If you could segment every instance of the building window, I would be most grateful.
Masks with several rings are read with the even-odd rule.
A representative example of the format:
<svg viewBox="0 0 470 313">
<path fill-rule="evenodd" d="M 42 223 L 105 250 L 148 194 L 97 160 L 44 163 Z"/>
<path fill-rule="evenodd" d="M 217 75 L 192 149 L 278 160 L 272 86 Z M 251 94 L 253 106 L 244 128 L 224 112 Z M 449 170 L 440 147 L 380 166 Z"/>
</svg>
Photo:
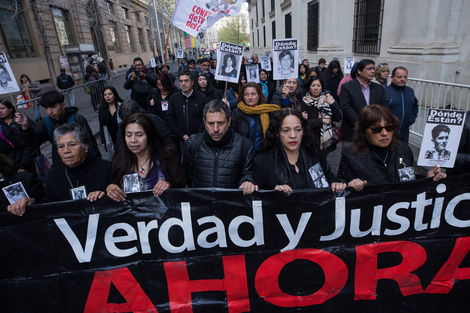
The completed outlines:
<svg viewBox="0 0 470 313">
<path fill-rule="evenodd" d="M 149 20 L 148 16 L 144 16 L 145 24 L 145 25 L 149 25 Z"/>
<path fill-rule="evenodd" d="M 154 51 L 154 46 L 152 36 L 149 30 L 147 30 L 147 36 L 149 44 L 150 50 L 153 51 Z"/>
<path fill-rule="evenodd" d="M 256 18 L 257 24 L 259 20 L 258 9 L 258 2 L 255 3 L 256 14 Z"/>
<path fill-rule="evenodd" d="M 255 39 L 254 32 L 252 32 L 252 33 L 253 47 L 255 44 Z"/>
<path fill-rule="evenodd" d="M 146 52 L 146 50 L 143 37 L 143 33 L 141 28 L 138 28 L 138 32 L 139 42 L 141 50 L 141 52 Z"/>
<path fill-rule="evenodd" d="M 312 51 L 318 51 L 319 33 L 319 4 L 318 0 L 308 2 L 308 19 L 307 23 L 308 27 L 307 32 L 308 30 L 307 39 L 307 50 Z"/>
<path fill-rule="evenodd" d="M 137 13 L 135 14 L 136 18 L 136 22 L 140 23 L 141 21 L 140 13 Z"/>
<path fill-rule="evenodd" d="M 289 13 L 285 15 L 285 38 L 292 38 L 292 22 L 291 17 L 292 17 L 291 13 Z"/>
<path fill-rule="evenodd" d="M 258 28 L 257 30 L 257 44 L 258 48 L 260 45 L 259 30 Z"/>
<path fill-rule="evenodd" d="M 276 22 L 274 21 L 272 21 L 272 38 L 273 40 L 276 39 Z"/>
<path fill-rule="evenodd" d="M 24 18 L 23 13 L 18 13 L 13 19 L 12 17 L 16 12 L 9 10 L 10 6 L 9 1 L 0 1 L 0 24 L 3 41 L 7 50 L 9 58 L 21 58 L 34 57 L 36 56 L 34 50 L 29 32 Z"/>
<path fill-rule="evenodd" d="M 261 0 L 262 6 L 262 18 L 266 17 L 265 16 L 265 1 L 263 0 Z"/>
<path fill-rule="evenodd" d="M 267 27 L 263 26 L 263 33 L 264 43 L 264 47 L 266 47 L 266 28 Z"/>
<path fill-rule="evenodd" d="M 380 49 L 383 15 L 383 10 L 384 0 L 355 0 L 355 5 L 353 37 L 353 52 L 359 53 L 376 54 L 380 54 Z"/>
<path fill-rule="evenodd" d="M 125 19 L 129 19 L 129 9 L 128 9 L 124 7 L 122 7 L 122 12 L 123 16 Z"/>
<path fill-rule="evenodd" d="M 111 2 L 107 1 L 106 4 L 106 8 L 108 13 L 113 15 L 115 14 L 114 11 L 114 4 Z"/>
<path fill-rule="evenodd" d="M 275 0 L 271 0 L 271 11 L 274 11 L 275 9 Z"/>
<path fill-rule="evenodd" d="M 68 45 L 74 44 L 74 41 L 69 21 L 67 16 L 67 12 L 62 9 L 51 7 L 52 14 L 60 45 L 63 53 L 65 52 L 65 46 Z"/>
<path fill-rule="evenodd" d="M 126 36 L 127 38 L 128 44 L 130 48 L 130 50 L 133 54 L 135 51 L 135 50 L 133 42 L 132 31 L 131 26 L 127 25 L 125 25 Z"/>
<path fill-rule="evenodd" d="M 113 47 L 113 50 L 117 53 L 121 53 L 121 48 L 118 35 L 117 36 L 116 23 L 112 21 L 110 21 L 110 34 Z"/>
</svg>

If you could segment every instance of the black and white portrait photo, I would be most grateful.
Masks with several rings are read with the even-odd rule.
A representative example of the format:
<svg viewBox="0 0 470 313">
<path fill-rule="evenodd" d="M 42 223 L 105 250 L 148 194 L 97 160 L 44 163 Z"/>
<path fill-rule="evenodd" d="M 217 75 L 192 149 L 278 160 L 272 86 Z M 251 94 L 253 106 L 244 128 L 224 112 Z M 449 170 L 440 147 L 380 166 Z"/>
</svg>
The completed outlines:
<svg viewBox="0 0 470 313">
<path fill-rule="evenodd" d="M 275 80 L 281 80 L 291 78 L 298 78 L 299 51 L 298 39 L 283 39 L 281 40 L 274 40 L 273 43 L 274 55 L 273 59 L 274 63 L 273 75 Z"/>
<path fill-rule="evenodd" d="M 225 42 L 221 42 L 217 51 L 217 59 L 216 72 L 215 79 L 234 83 L 238 83 L 240 72 L 241 64 L 242 62 L 243 46 Z"/>
<path fill-rule="evenodd" d="M 81 186 L 71 189 L 70 190 L 71 196 L 73 200 L 81 199 L 85 199 L 87 198 L 87 194 L 85 186 Z"/>
<path fill-rule="evenodd" d="M 268 56 L 264 56 L 260 58 L 260 60 L 261 68 L 267 71 L 271 71 L 272 70 L 270 57 Z"/>
<path fill-rule="evenodd" d="M 20 182 L 2 188 L 3 191 L 10 204 L 14 204 L 15 203 L 19 200 L 23 198 L 29 198 L 29 197 L 22 183 Z"/>
<path fill-rule="evenodd" d="M 139 177 L 137 173 L 132 174 L 124 175 L 123 180 L 123 190 L 126 194 L 129 193 L 136 193 L 142 191 L 141 185 Z"/>
<path fill-rule="evenodd" d="M 318 163 L 309 168 L 309 172 L 312 179 L 316 188 L 328 188 L 329 186 L 328 182 L 324 173 L 321 167 L 320 163 Z"/>
<path fill-rule="evenodd" d="M 258 64 L 252 64 L 246 66 L 247 80 L 247 82 L 250 82 L 259 83 L 259 69 Z"/>
<path fill-rule="evenodd" d="M 21 90 L 20 89 L 12 71 L 8 61 L 5 54 L 2 52 L 0 52 L 0 95 L 14 92 L 18 92 Z"/>
<path fill-rule="evenodd" d="M 431 167 L 436 165 L 445 168 L 453 168 L 458 150 L 461 136 L 466 115 L 464 111 L 430 108 L 428 113 L 419 155 L 417 164 L 420 166 L 427 166 Z"/>
</svg>

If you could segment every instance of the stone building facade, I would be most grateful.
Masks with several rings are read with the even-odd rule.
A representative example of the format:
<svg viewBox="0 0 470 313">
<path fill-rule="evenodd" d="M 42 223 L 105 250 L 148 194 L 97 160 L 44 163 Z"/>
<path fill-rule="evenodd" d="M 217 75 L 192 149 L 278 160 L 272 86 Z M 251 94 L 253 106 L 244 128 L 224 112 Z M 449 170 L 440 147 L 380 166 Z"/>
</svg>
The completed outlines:
<svg viewBox="0 0 470 313">
<path fill-rule="evenodd" d="M 402 65 L 408 68 L 410 77 L 461 84 L 470 84 L 470 42 L 467 37 L 470 26 L 470 1 L 456 0 L 282 0 L 249 0 L 249 23 L 252 53 L 262 53 L 272 49 L 272 39 L 300 38 L 300 58 L 307 58 L 313 63 L 324 57 L 328 62 L 337 57 L 342 64 L 345 57 L 353 56 L 357 60 L 364 58 L 372 58 L 376 63 L 387 62 L 391 68 Z"/>
</svg>

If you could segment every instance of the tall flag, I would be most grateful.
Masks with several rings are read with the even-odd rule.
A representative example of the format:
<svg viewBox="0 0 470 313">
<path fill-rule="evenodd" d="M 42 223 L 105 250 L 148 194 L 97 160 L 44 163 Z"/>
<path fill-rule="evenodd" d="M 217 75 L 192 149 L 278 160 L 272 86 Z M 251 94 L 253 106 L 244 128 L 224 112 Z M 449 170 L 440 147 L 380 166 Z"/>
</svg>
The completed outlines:
<svg viewBox="0 0 470 313">
<path fill-rule="evenodd" d="M 178 0 L 172 18 L 171 23 L 175 26 L 188 33 L 193 36 L 197 36 L 201 32 L 205 31 L 212 26 L 219 20 L 228 16 L 235 16 L 240 12 L 242 4 L 247 0 Z"/>
</svg>

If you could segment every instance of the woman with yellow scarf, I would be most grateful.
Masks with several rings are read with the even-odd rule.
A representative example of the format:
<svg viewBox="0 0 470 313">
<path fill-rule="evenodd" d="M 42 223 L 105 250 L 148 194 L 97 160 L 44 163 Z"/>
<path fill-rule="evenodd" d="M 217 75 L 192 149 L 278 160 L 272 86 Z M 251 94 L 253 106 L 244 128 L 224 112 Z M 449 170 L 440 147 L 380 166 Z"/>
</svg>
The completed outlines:
<svg viewBox="0 0 470 313">
<path fill-rule="evenodd" d="M 278 105 L 270 104 L 266 104 L 266 98 L 262 92 L 261 88 L 255 83 L 246 83 L 239 91 L 237 108 L 232 112 L 231 123 L 233 130 L 244 137 L 245 137 L 253 141 L 255 150 L 259 148 L 260 144 L 269 125 L 270 117 L 270 113 L 281 109 Z"/>
</svg>

